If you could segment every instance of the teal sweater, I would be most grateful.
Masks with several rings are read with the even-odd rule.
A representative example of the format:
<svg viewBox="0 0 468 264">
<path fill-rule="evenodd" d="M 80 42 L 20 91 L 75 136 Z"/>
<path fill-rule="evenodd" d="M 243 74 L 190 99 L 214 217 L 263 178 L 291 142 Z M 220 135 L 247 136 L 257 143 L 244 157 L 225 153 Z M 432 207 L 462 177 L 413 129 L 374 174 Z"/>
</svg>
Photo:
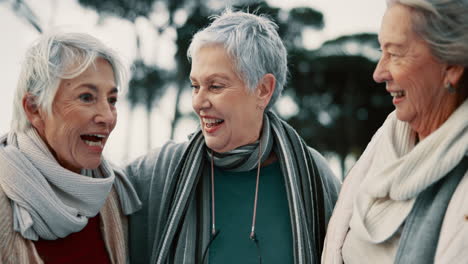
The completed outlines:
<svg viewBox="0 0 468 264">
<path fill-rule="evenodd" d="M 254 243 L 249 237 L 252 220 L 257 169 L 246 172 L 231 172 L 215 169 L 215 176 L 216 228 L 221 231 L 210 247 L 210 264 L 247 263 L 258 264 L 257 249 Z M 261 252 L 263 263 L 293 263 L 293 257 L 291 223 L 285 185 L 279 162 L 277 162 L 261 168 L 259 187 L 256 224 L 256 232 Z"/>
</svg>

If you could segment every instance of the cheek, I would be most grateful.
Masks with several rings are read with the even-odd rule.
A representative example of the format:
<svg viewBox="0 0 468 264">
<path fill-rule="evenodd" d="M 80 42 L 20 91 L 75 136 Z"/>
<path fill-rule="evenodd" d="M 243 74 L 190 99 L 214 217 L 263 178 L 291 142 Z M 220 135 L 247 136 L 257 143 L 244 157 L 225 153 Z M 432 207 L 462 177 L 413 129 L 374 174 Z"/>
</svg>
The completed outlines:
<svg viewBox="0 0 468 264">
<path fill-rule="evenodd" d="M 400 67 L 395 67 L 395 69 L 393 72 L 393 78 L 401 88 L 406 90 L 410 92 L 413 92 L 419 89 L 419 88 L 422 84 L 424 79 L 428 77 L 426 76 L 421 76 L 421 72 L 413 67 L 406 67 L 402 66 Z"/>
<path fill-rule="evenodd" d="M 48 140 L 53 140 L 60 139 L 61 142 L 68 142 L 69 144 L 74 141 L 80 134 L 80 130 L 86 125 L 82 121 L 81 116 L 77 115 L 68 115 L 63 116 L 56 116 L 56 117 L 47 129 L 49 129 L 49 134 L 52 138 Z"/>
<path fill-rule="evenodd" d="M 118 119 L 118 115 L 116 110 L 115 109 L 113 113 L 114 115 L 114 121 L 111 125 L 110 129 L 111 131 L 116 127 Z"/>
<path fill-rule="evenodd" d="M 261 122 L 261 112 L 256 108 L 256 104 L 255 101 L 251 100 L 246 100 L 245 99 L 244 104 L 240 104 L 240 105 L 236 110 L 236 116 L 238 121 L 238 125 L 240 125 L 242 129 L 248 130 L 253 129 L 257 127 L 257 124 Z"/>
<path fill-rule="evenodd" d="M 55 138 L 60 140 L 57 141 L 61 142 L 68 142 L 68 143 L 72 142 L 75 137 L 74 133 L 73 132 L 74 130 L 72 125 L 68 123 L 66 123 L 56 128 L 55 131 L 51 132 L 53 133 Z M 54 140 L 54 138 L 50 139 L 53 140 Z M 64 144 L 62 145 L 66 145 L 68 144 Z"/>
</svg>

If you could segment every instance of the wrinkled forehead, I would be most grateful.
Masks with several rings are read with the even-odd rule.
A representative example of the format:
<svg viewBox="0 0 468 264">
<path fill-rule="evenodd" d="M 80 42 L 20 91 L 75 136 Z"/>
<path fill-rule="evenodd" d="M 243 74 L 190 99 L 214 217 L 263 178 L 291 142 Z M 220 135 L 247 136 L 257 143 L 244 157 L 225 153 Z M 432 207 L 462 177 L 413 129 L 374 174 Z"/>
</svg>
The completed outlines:
<svg viewBox="0 0 468 264">
<path fill-rule="evenodd" d="M 403 44 L 408 42 L 411 37 L 415 34 L 413 30 L 411 16 L 413 15 L 412 11 L 409 7 L 399 4 L 395 4 L 388 7 L 382 19 L 380 30 L 378 34 L 378 38 L 380 43 L 382 47 L 391 43 L 399 44 Z"/>
</svg>

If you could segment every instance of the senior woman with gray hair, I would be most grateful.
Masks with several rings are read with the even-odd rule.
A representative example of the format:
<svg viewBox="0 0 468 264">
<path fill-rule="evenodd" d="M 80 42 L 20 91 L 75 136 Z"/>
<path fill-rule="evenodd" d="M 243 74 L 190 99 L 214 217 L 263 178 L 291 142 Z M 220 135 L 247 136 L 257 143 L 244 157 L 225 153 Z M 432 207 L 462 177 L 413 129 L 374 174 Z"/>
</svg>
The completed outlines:
<svg viewBox="0 0 468 264">
<path fill-rule="evenodd" d="M 227 11 L 217 18 L 206 28 L 195 34 L 187 53 L 192 62 L 190 77 L 192 85 L 192 106 L 200 120 L 200 129 L 193 134 L 187 143 L 177 144 L 171 142 L 130 164 L 126 169 L 143 201 L 143 209 L 130 218 L 131 263 L 254 263 L 319 263 L 325 228 L 332 211 L 339 188 L 339 183 L 320 154 L 307 146 L 294 129 L 269 110 L 278 98 L 286 81 L 287 67 L 287 57 L 286 50 L 276 30 L 276 25 L 265 17 L 239 12 Z"/>
<path fill-rule="evenodd" d="M 322 262 L 330 263 L 468 263 L 468 98 L 468 0 L 389 0 L 381 25 L 379 40 L 383 52 L 374 74 L 376 82 L 386 82 L 386 88 L 392 97 L 396 110 L 388 116 L 382 127 L 378 130 L 362 155 L 345 180 L 343 187 L 329 226 Z"/>
<path fill-rule="evenodd" d="M 43 35 L 26 53 L 14 99 L 14 110 L 11 131 L 0 138 L 0 240 L 0 263 L 126 263 L 128 258 L 126 236 L 126 215 L 134 212 L 142 206 L 130 182 L 122 171 L 109 164 L 101 155 L 108 138 L 115 126 L 117 116 L 116 105 L 119 89 L 126 85 L 125 69 L 117 55 L 102 43 L 90 35 L 75 33 L 53 33 Z"/>
</svg>

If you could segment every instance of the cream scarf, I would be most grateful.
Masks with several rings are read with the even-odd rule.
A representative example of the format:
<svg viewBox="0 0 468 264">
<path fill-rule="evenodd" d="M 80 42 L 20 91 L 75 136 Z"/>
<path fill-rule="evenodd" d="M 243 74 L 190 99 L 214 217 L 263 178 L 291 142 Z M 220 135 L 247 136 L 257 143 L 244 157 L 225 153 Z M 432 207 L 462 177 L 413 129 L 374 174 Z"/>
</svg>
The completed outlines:
<svg viewBox="0 0 468 264">
<path fill-rule="evenodd" d="M 365 152 L 348 177 L 355 173 L 364 173 L 365 177 L 355 198 L 353 213 L 350 223 L 350 227 L 360 238 L 373 243 L 380 243 L 392 237 L 405 220 L 412 208 L 416 197 L 426 188 L 443 177 L 456 166 L 467 153 L 468 149 L 468 100 L 466 100 L 449 118 L 443 125 L 415 146 L 415 135 L 410 128 L 408 123 L 397 120 L 394 112 L 390 115 L 374 137 L 370 145 L 374 146 L 374 150 Z"/>
<path fill-rule="evenodd" d="M 82 230 L 86 225 L 89 218 L 98 214 L 114 183 L 124 213 L 128 215 L 136 211 L 141 207 L 141 203 L 132 185 L 123 173 L 116 173 L 109 163 L 103 159 L 99 168 L 94 170 L 83 170 L 81 175 L 70 171 L 59 165 L 34 128 L 30 128 L 24 133 L 10 133 L 0 139 L 0 168 L 2 172 L 0 176 L 0 185 L 12 203 L 14 222 L 14 230 L 21 233 L 24 238 L 32 240 L 43 239 L 52 240 L 65 237 L 70 234 Z"/>
</svg>

